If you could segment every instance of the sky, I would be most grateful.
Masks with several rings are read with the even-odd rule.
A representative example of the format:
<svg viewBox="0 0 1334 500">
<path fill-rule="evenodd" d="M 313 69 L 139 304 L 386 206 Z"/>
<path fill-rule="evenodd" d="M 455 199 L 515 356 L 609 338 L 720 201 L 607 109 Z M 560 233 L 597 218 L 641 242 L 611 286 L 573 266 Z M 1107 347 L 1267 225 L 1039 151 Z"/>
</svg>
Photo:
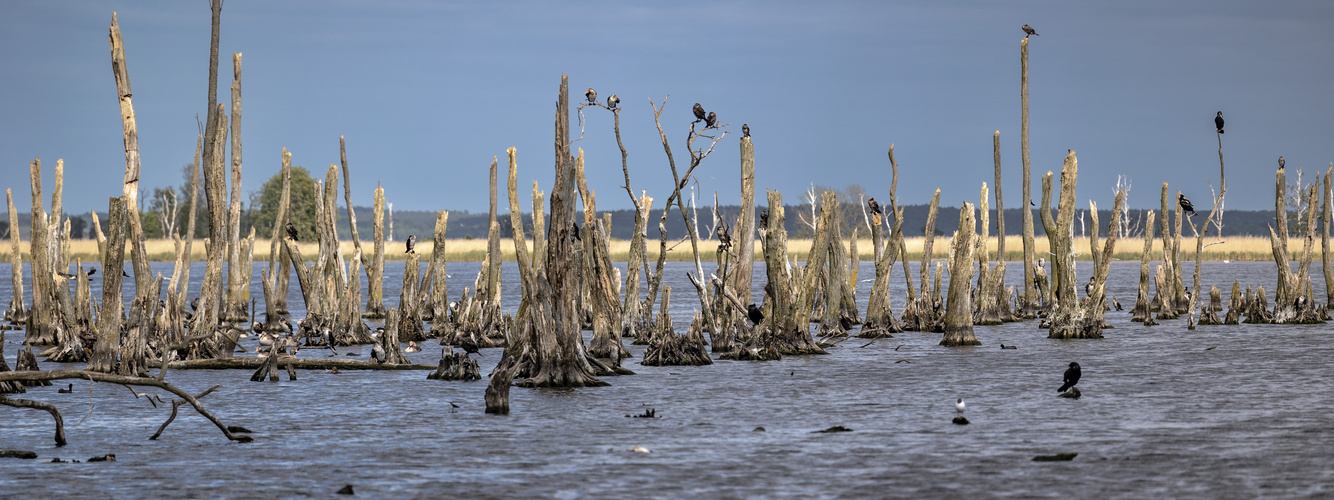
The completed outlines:
<svg viewBox="0 0 1334 500">
<path fill-rule="evenodd" d="M 814 2 L 755 1 L 595 2 L 271 1 L 226 0 L 222 12 L 219 101 L 229 102 L 231 52 L 242 52 L 244 192 L 249 194 L 279 170 L 282 147 L 318 178 L 338 159 L 338 136 L 346 136 L 355 205 L 369 206 L 378 183 L 396 210 L 487 210 L 488 164 L 501 158 L 502 205 L 506 147 L 517 147 L 523 209 L 534 179 L 548 192 L 554 178 L 553 117 L 561 74 L 569 74 L 572 104 L 590 87 L 621 98 L 621 131 L 629 156 L 632 187 L 664 203 L 673 183 L 649 102 L 666 105 L 660 119 L 680 168 L 688 161 L 685 142 L 696 101 L 717 114 L 729 132 L 696 172 L 703 202 L 716 193 L 723 205 L 739 202 L 740 125 L 749 123 L 755 147 L 757 191 L 776 189 L 792 204 L 813 184 L 838 188 L 856 184 L 884 201 L 892 178 L 886 152 L 892 143 L 900 166 L 899 199 L 906 204 L 926 204 L 937 187 L 946 207 L 977 201 L 982 183 L 993 184 L 992 133 L 1000 131 L 1006 206 L 1020 207 L 1020 25 L 1031 24 L 1040 35 L 1030 40 L 1031 149 L 1034 199 L 1040 196 L 1040 174 L 1059 170 L 1068 148 L 1078 151 L 1080 207 L 1093 200 L 1108 209 L 1118 175 L 1129 176 L 1132 208 L 1155 208 L 1163 181 L 1204 206 L 1218 181 L 1218 143 L 1212 120 L 1220 109 L 1228 121 L 1222 140 L 1228 175 L 1228 209 L 1272 209 L 1276 159 L 1285 155 L 1288 172 L 1304 168 L 1306 182 L 1334 161 L 1334 2 L 1140 1 L 1110 2 L 1030 1 Z M 124 177 L 124 150 L 107 34 L 113 10 L 123 33 L 142 156 L 141 189 L 179 185 L 206 110 L 210 14 L 208 1 L 112 1 L 0 2 L 0 94 L 7 96 L 0 123 L 0 188 L 11 188 L 20 211 L 30 208 L 28 163 L 42 159 L 48 207 L 55 160 L 65 159 L 65 212 L 104 211 Z M 599 209 L 629 208 L 609 111 L 588 109 L 580 142 Z"/>
</svg>

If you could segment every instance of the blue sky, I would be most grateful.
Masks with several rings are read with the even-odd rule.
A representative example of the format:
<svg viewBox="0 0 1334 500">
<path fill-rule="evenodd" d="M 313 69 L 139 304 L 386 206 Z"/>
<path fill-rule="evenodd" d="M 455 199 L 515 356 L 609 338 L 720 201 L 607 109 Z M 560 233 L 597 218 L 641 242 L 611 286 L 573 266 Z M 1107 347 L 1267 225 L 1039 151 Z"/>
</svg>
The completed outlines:
<svg viewBox="0 0 1334 500">
<path fill-rule="evenodd" d="M 552 119 L 560 75 L 568 72 L 574 102 L 588 86 L 620 97 L 633 186 L 664 202 L 672 181 L 648 104 L 671 96 L 661 118 L 678 161 L 686 157 L 684 141 L 695 101 L 716 112 L 732 132 L 697 171 L 701 189 L 729 204 L 738 201 L 740 124 L 749 123 L 756 147 L 757 187 L 780 190 L 791 203 L 812 183 L 834 187 L 860 183 L 871 195 L 887 199 L 890 177 L 886 151 L 893 142 L 900 165 L 900 200 L 924 204 L 938 186 L 946 206 L 976 200 L 982 182 L 992 183 L 991 132 L 1001 130 L 1007 207 L 1020 204 L 1019 26 L 1035 26 L 1030 58 L 1032 155 L 1035 199 L 1042 171 L 1058 170 L 1067 148 L 1080 153 L 1080 206 L 1092 198 L 1109 207 L 1117 174 L 1132 178 L 1131 206 L 1154 208 L 1162 181 L 1204 204 L 1219 169 L 1212 115 L 1221 109 L 1228 121 L 1223 143 L 1229 172 L 1229 209 L 1272 209 L 1275 159 L 1284 154 L 1289 171 L 1304 167 L 1308 179 L 1334 160 L 1334 29 L 1334 2 L 971 2 L 584 2 L 268 1 L 227 0 L 223 10 L 219 98 L 227 102 L 231 52 L 243 52 L 244 191 L 254 190 L 278 170 L 282 147 L 317 176 L 338 159 L 338 136 L 346 135 L 356 204 L 369 205 L 377 182 L 398 210 L 486 210 L 487 165 L 516 146 L 524 193 L 535 179 L 548 191 L 553 178 Z M 21 211 L 29 207 L 27 164 L 39 156 L 49 179 L 58 157 L 66 161 L 65 211 L 103 210 L 123 177 L 124 161 L 107 34 L 112 11 L 119 13 L 138 118 L 144 189 L 181 183 L 180 169 L 193 155 L 197 120 L 205 111 L 210 17 L 207 1 L 7 2 L 0 4 L 0 91 L 9 99 L 0 118 L 0 173 Z M 591 183 L 602 209 L 628 208 L 609 112 L 589 113 L 583 141 Z"/>
</svg>

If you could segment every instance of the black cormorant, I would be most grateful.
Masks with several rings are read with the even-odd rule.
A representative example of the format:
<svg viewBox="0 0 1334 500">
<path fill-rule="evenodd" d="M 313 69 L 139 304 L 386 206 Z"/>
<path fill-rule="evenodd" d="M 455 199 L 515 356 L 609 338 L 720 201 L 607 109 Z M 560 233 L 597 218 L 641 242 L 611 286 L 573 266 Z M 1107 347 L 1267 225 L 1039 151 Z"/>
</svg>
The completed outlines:
<svg viewBox="0 0 1334 500">
<path fill-rule="evenodd" d="M 720 222 L 715 231 L 715 233 L 718 238 L 720 245 L 725 249 L 731 247 L 731 239 L 725 224 Z"/>
<path fill-rule="evenodd" d="M 1224 119 L 1221 111 L 1218 111 L 1216 116 L 1214 120 L 1218 134 L 1224 134 Z"/>
<path fill-rule="evenodd" d="M 1193 204 L 1182 194 L 1178 193 L 1178 202 L 1180 206 L 1184 211 L 1188 213 L 1188 216 L 1192 216 L 1196 213 L 1193 208 Z"/>
<path fill-rule="evenodd" d="M 90 268 L 88 272 L 87 271 L 87 275 L 91 277 L 93 275 L 97 273 L 97 268 L 93 267 L 95 268 Z"/>
<path fill-rule="evenodd" d="M 1283 156 L 1280 156 L 1278 159 L 1279 170 L 1283 170 L 1285 166 L 1285 160 Z"/>
<path fill-rule="evenodd" d="M 290 222 L 285 223 L 285 230 L 288 237 L 293 241 L 299 241 L 297 235 L 297 230 L 295 226 Z"/>
<path fill-rule="evenodd" d="M 405 253 L 410 253 L 408 254 L 414 253 L 415 238 L 415 234 L 410 234 L 406 241 L 406 249 Z"/>
<path fill-rule="evenodd" d="M 609 109 L 616 109 L 620 101 L 617 95 L 613 94 L 607 98 L 607 104 Z"/>
<path fill-rule="evenodd" d="M 589 103 L 596 104 L 597 100 L 597 92 L 592 88 L 590 88 L 586 91 L 585 95 Z"/>
<path fill-rule="evenodd" d="M 750 137 L 750 130 L 748 126 L 748 124 L 743 124 L 742 131 L 743 133 L 743 137 L 748 138 Z"/>
<path fill-rule="evenodd" d="M 767 209 L 763 209 L 760 215 L 760 227 L 767 228 L 768 224 L 769 213 Z"/>
<path fill-rule="evenodd" d="M 696 118 L 695 122 L 703 121 L 706 117 L 706 113 L 704 109 L 701 104 L 695 103 L 693 107 L 693 113 Z"/>
<path fill-rule="evenodd" d="M 764 315 L 760 307 L 752 303 L 747 306 L 747 315 L 752 324 L 756 326 L 764 320 Z"/>
<path fill-rule="evenodd" d="M 867 204 L 869 209 L 874 213 L 878 214 L 882 214 L 881 208 L 877 201 L 873 197 L 868 200 Z"/>
<path fill-rule="evenodd" d="M 1075 386 L 1081 377 L 1081 370 L 1080 365 L 1076 362 L 1071 362 L 1064 375 L 1064 384 L 1059 388 L 1057 392 L 1065 392 L 1066 390 Z"/>
<path fill-rule="evenodd" d="M 1039 36 L 1032 27 L 1027 24 L 1022 26 L 1022 30 L 1025 32 L 1026 36 Z"/>
<path fill-rule="evenodd" d="M 1123 309 L 1122 305 L 1121 305 L 1117 299 L 1113 295 L 1112 302 L 1114 307 L 1116 311 L 1122 311 Z"/>
<path fill-rule="evenodd" d="M 711 128 L 715 126 L 717 122 L 717 114 L 711 111 L 707 115 L 705 119 L 706 125 L 707 127 Z"/>
</svg>

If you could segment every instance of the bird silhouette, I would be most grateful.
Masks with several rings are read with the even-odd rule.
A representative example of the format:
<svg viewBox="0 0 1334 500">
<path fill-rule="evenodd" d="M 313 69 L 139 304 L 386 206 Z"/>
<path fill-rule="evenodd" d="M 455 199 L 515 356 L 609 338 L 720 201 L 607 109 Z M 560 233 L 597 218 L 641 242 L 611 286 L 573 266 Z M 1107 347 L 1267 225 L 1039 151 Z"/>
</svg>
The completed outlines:
<svg viewBox="0 0 1334 500">
<path fill-rule="evenodd" d="M 66 394 L 71 393 L 73 392 L 72 385 L 72 383 L 70 383 L 67 388 L 63 388 L 58 390 L 58 393 Z"/>
<path fill-rule="evenodd" d="M 714 127 L 717 123 L 717 116 L 715 112 L 710 111 L 705 118 L 706 126 L 710 128 Z"/>
<path fill-rule="evenodd" d="M 748 125 L 743 123 L 742 130 L 744 139 L 745 138 L 749 138 L 750 136 L 750 129 Z"/>
<path fill-rule="evenodd" d="M 763 209 L 760 215 L 760 227 L 767 228 L 768 225 L 769 213 L 767 209 Z"/>
<path fill-rule="evenodd" d="M 1279 170 L 1283 170 L 1285 166 L 1285 160 L 1283 156 L 1280 156 L 1278 159 Z"/>
<path fill-rule="evenodd" d="M 1220 134 L 1224 134 L 1224 119 L 1221 111 L 1218 111 L 1216 116 L 1214 119 L 1214 124 L 1216 125 L 1217 133 Z"/>
<path fill-rule="evenodd" d="M 293 241 L 298 241 L 297 230 L 295 226 L 290 222 L 285 223 L 285 230 L 288 237 Z"/>
<path fill-rule="evenodd" d="M 867 203 L 868 207 L 873 213 L 880 214 L 882 213 L 880 205 L 876 201 L 872 196 Z"/>
<path fill-rule="evenodd" d="M 1027 24 L 1023 24 L 1022 29 L 1026 33 L 1026 38 L 1029 36 L 1039 36 L 1033 28 Z"/>
<path fill-rule="evenodd" d="M 1178 201 L 1180 206 L 1184 211 L 1188 213 L 1188 216 L 1193 216 L 1195 213 L 1193 205 L 1183 194 L 1178 194 Z"/>
<path fill-rule="evenodd" d="M 1064 392 L 1068 389 L 1073 387 L 1077 384 L 1081 377 L 1081 370 L 1080 365 L 1076 362 L 1071 362 L 1068 369 L 1064 372 L 1064 384 L 1056 391 L 1059 393 Z"/>
<path fill-rule="evenodd" d="M 589 103 L 596 104 L 597 100 L 597 92 L 592 88 L 590 88 L 586 91 L 585 95 Z"/>
<path fill-rule="evenodd" d="M 760 307 L 753 303 L 752 303 L 747 306 L 747 316 L 754 326 L 763 321 L 764 315 Z"/>
<path fill-rule="evenodd" d="M 706 117 L 706 113 L 704 109 L 700 103 L 695 103 L 693 107 L 693 113 L 696 119 L 695 122 L 703 121 Z"/>
</svg>

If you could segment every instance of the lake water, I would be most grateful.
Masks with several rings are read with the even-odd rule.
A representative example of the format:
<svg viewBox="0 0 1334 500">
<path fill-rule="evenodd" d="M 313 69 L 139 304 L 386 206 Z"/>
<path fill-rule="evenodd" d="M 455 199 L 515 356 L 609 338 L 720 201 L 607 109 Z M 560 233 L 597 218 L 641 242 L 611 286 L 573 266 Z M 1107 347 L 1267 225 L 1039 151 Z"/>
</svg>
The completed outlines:
<svg viewBox="0 0 1334 500">
<path fill-rule="evenodd" d="M 1128 321 L 1139 270 L 1138 262 L 1115 262 L 1108 288 L 1127 309 L 1109 313 L 1105 340 L 1050 341 L 1034 321 L 975 328 L 982 347 L 940 348 L 940 334 L 907 332 L 879 341 L 847 340 L 820 356 L 789 356 L 774 362 L 719 361 L 703 367 L 646 367 L 638 365 L 644 346 L 629 346 L 635 357 L 624 364 L 638 375 L 604 378 L 611 386 L 568 390 L 513 388 L 510 416 L 484 414 L 484 382 L 432 381 L 425 371 L 299 372 L 299 381 L 249 382 L 250 371 L 172 371 L 167 379 L 193 393 L 219 383 L 223 387 L 202 400 L 224 423 L 254 430 L 254 443 L 231 443 L 187 405 L 159 441 L 147 440 L 170 412 L 129 395 L 125 387 L 76 381 L 74 394 L 56 394 L 57 386 L 30 389 L 23 397 L 55 403 L 65 415 L 69 445 L 55 448 L 51 418 L 45 412 L 0 407 L 0 449 L 36 450 L 38 460 L 0 459 L 0 495 L 56 497 L 327 497 L 347 483 L 361 496 L 513 498 L 852 497 L 1016 497 L 1147 498 L 1327 497 L 1334 494 L 1334 397 L 1329 326 L 1238 325 L 1185 328 L 1185 318 L 1146 328 Z M 1275 265 L 1264 262 L 1208 262 L 1203 280 L 1228 292 L 1233 279 L 1274 290 Z M 683 329 L 698 301 L 684 275 L 694 264 L 668 263 L 666 281 L 674 287 L 673 322 Z M 1056 398 L 1063 371 L 1071 360 L 1083 365 L 1082 400 Z M 475 279 L 478 263 L 450 263 L 452 298 Z M 387 264 L 386 305 L 396 304 L 403 263 Z M 504 307 L 514 309 L 519 293 L 514 266 L 506 263 Z M 971 426 L 952 425 L 955 398 L 965 399 Z M 435 364 L 440 350 L 433 339 L 410 360 Z M 9 331 L 4 350 L 11 368 L 23 333 Z M 85 460 L 108 452 L 118 459 L 109 463 L 47 463 L 53 458 Z M 1033 462 L 1033 456 L 1078 452 L 1073 462 Z M 483 349 L 482 374 L 490 373 L 502 350 Z M 895 269 L 894 312 L 903 311 L 903 279 Z M 0 266 L 0 301 L 9 298 L 8 264 Z M 1325 297 L 1318 261 L 1313 270 L 1317 300 Z M 1020 285 L 1022 269 L 1012 262 L 1006 283 Z M 864 310 L 870 283 L 862 283 L 857 294 Z M 861 280 L 875 275 L 869 261 L 860 265 Z M 853 432 L 813 433 L 838 424 Z M 198 263 L 192 273 L 195 291 L 204 272 Z M 626 418 L 655 408 L 656 419 Z M 290 306 L 301 308 L 294 279 Z M 1080 262 L 1080 284 L 1093 267 Z M 763 285 L 763 267 L 757 266 L 756 289 Z M 326 356 L 320 349 L 300 355 Z"/>
</svg>

